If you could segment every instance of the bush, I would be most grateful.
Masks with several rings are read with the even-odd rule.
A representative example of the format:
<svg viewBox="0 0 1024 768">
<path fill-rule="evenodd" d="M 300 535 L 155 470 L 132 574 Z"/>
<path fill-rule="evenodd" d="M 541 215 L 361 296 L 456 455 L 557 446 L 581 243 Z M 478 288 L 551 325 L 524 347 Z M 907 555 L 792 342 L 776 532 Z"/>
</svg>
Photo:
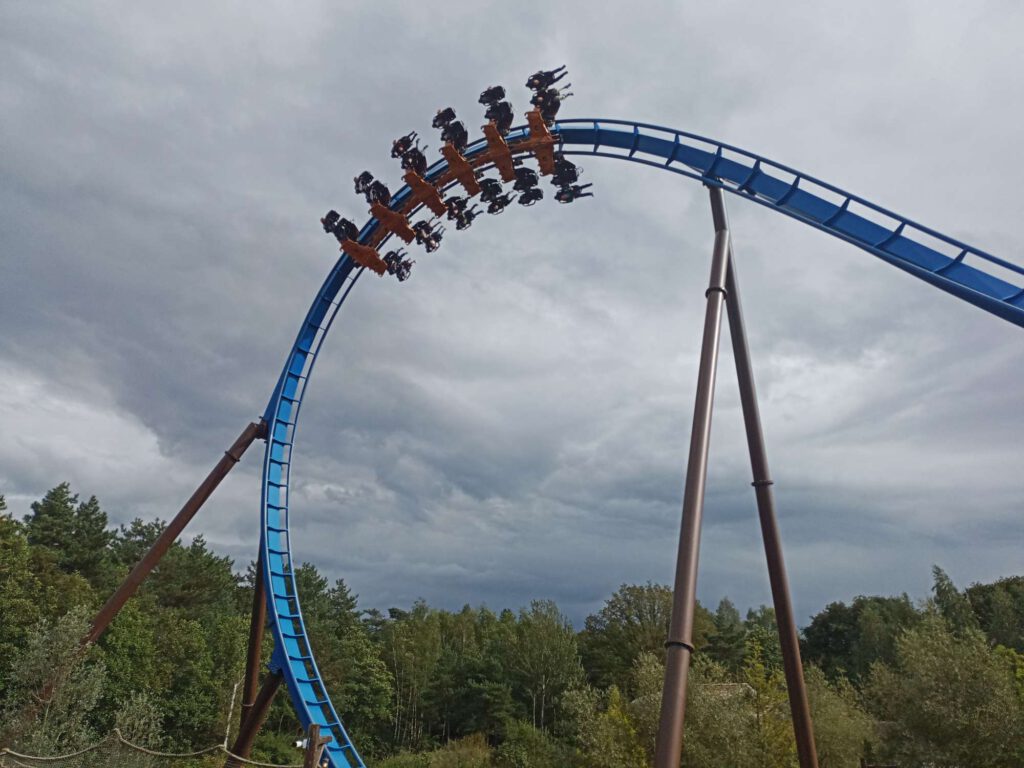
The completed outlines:
<svg viewBox="0 0 1024 768">
<path fill-rule="evenodd" d="M 878 663 L 873 667 L 867 691 L 868 697 L 880 718 L 886 722 L 886 757 L 907 765 L 953 765 L 968 768 L 1020 768 L 1024 756 L 1024 705 L 1017 693 L 1015 671 L 1006 658 L 992 650 L 980 632 L 969 628 L 957 632 L 940 616 L 930 616 L 898 639 L 896 661 L 892 667 Z"/>
<path fill-rule="evenodd" d="M 387 758 L 376 764 L 376 768 L 430 768 L 430 760 L 428 754 L 416 754 L 403 752 Z"/>
<path fill-rule="evenodd" d="M 813 725 L 820 768 L 844 768 L 858 765 L 860 758 L 865 756 L 865 746 L 875 738 L 875 722 L 859 705 L 856 692 L 849 681 L 840 676 L 835 683 L 829 683 L 823 671 L 814 665 L 805 670 L 806 687 L 813 719 Z"/>
<path fill-rule="evenodd" d="M 428 764 L 429 768 L 489 768 L 492 764 L 492 753 L 483 734 L 475 734 L 454 742 L 444 748 L 430 754 Z"/>
<path fill-rule="evenodd" d="M 507 726 L 506 737 L 497 750 L 495 763 L 498 768 L 563 768 L 569 761 L 567 750 L 552 739 L 546 732 L 536 729 L 529 723 L 521 721 L 512 721 Z"/>
</svg>

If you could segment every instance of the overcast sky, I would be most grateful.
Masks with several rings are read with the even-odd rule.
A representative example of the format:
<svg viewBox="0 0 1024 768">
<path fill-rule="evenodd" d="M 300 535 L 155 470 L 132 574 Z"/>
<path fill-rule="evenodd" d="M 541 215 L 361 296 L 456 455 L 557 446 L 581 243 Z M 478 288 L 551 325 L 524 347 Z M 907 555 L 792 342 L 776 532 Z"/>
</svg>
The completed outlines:
<svg viewBox="0 0 1024 768">
<path fill-rule="evenodd" d="M 526 77 L 538 68 L 568 64 L 574 91 L 561 116 L 635 119 L 701 133 L 772 157 L 1020 264 L 1024 6 L 1017 2 L 569 3 L 68 3 L 7 0 L 0 12 L 0 487 L 15 515 L 63 479 L 84 496 L 97 494 L 113 523 L 172 514 L 249 420 L 261 414 L 303 315 L 338 253 L 317 220 L 331 206 L 362 221 L 366 206 L 352 192 L 350 178 L 365 168 L 400 187 L 389 140 L 414 128 L 427 138 L 432 161 L 440 143 L 428 124 L 435 109 L 452 104 L 473 130 L 483 119 L 475 98 L 486 85 L 504 84 L 519 114 L 527 107 Z M 672 580 L 712 235 L 707 195 L 697 182 L 595 157 L 581 162 L 597 196 L 567 207 L 544 203 L 483 218 L 419 260 L 408 283 L 364 275 L 328 339 L 308 391 L 292 472 L 295 555 L 348 582 L 366 608 L 408 604 L 419 596 L 438 606 L 519 607 L 536 598 L 554 598 L 578 626 L 620 583 Z M 926 595 L 934 562 L 962 585 L 1023 572 L 1024 332 L 929 286 L 857 249 L 733 196 L 728 202 L 791 582 L 801 624 L 828 602 L 866 593 Z M 743 608 L 770 601 L 728 343 L 723 344 L 698 594 L 712 608 L 724 594 Z M 189 527 L 245 567 L 257 544 L 260 444 Z"/>
</svg>

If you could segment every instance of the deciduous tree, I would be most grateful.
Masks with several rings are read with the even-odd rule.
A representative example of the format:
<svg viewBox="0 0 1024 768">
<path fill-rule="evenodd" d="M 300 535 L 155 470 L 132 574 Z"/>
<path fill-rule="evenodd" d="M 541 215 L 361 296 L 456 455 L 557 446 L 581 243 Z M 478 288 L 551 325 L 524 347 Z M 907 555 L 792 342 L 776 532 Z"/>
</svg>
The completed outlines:
<svg viewBox="0 0 1024 768">
<path fill-rule="evenodd" d="M 886 752 L 895 760 L 905 765 L 949 765 L 964 768 L 1008 768 L 1024 765 L 1024 706 L 1016 688 L 1013 669 L 1008 660 L 990 649 L 983 635 L 977 630 L 951 627 L 943 615 L 933 615 L 899 638 L 895 663 L 891 665 L 878 664 L 873 668 L 867 691 L 874 710 L 890 727 L 884 732 Z"/>
</svg>

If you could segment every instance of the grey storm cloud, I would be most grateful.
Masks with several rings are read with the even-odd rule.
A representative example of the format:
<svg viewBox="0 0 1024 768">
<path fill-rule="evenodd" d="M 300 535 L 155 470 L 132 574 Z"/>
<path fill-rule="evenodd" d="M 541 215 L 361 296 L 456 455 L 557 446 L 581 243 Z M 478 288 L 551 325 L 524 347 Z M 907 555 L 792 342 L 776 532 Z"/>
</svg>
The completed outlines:
<svg viewBox="0 0 1024 768">
<path fill-rule="evenodd" d="M 260 414 L 304 312 L 338 253 L 316 221 L 328 207 L 360 215 L 349 179 L 364 168 L 396 185 L 400 171 L 387 155 L 390 139 L 415 128 L 437 152 L 428 118 L 449 103 L 472 127 L 481 88 L 501 81 L 521 111 L 526 75 L 542 66 L 570 65 L 574 93 L 565 115 L 631 118 L 703 133 L 785 162 L 1018 263 L 1022 249 L 1017 188 L 1024 158 L 1017 150 L 1024 84 L 1017 73 L 1024 11 L 1014 3 L 891 2 L 884 11 L 846 4 L 652 3 L 633 6 L 461 3 L 130 4 L 9 2 L 0 9 L 0 486 L 16 514 L 61 479 L 101 499 L 114 522 L 171 514 L 243 425 Z M 467 602 L 513 607 L 551 596 L 578 622 L 621 583 L 671 580 L 712 232 L 705 192 L 692 182 L 617 162 L 582 159 L 597 196 L 572 206 L 542 205 L 483 219 L 419 262 L 407 284 L 364 275 L 327 340 L 303 410 L 292 478 L 296 555 L 349 582 L 368 608 L 407 604 L 418 596 L 451 608 Z M 801 618 L 833 600 L 871 592 L 925 594 L 932 562 L 966 583 L 1020 572 L 1024 355 L 1020 330 L 796 222 L 730 198 L 730 213 L 791 578 Z M 699 592 L 712 605 L 725 593 L 742 606 L 769 600 L 728 343 L 722 355 Z M 192 526 L 243 565 L 256 552 L 258 458 L 249 455 Z"/>
</svg>

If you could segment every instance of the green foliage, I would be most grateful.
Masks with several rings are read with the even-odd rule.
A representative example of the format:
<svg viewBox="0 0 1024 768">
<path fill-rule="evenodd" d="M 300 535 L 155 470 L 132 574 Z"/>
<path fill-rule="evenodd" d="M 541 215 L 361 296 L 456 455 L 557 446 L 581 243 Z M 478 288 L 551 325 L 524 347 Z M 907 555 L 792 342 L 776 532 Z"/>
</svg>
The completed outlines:
<svg viewBox="0 0 1024 768">
<path fill-rule="evenodd" d="M 722 598 L 712 619 L 713 625 L 705 651 L 708 656 L 730 670 L 737 671 L 741 668 L 745 654 L 746 640 L 746 629 L 741 619 L 739 612 L 728 598 Z"/>
<path fill-rule="evenodd" d="M 744 647 L 743 662 L 745 666 L 755 651 L 759 662 L 770 672 L 781 672 L 783 663 L 781 645 L 778 633 L 777 622 L 774 609 L 763 605 L 756 609 L 748 610 L 744 626 Z"/>
<path fill-rule="evenodd" d="M 150 591 L 160 606 L 180 612 L 186 612 L 205 624 L 210 617 L 225 613 L 233 607 L 233 592 L 237 585 L 237 578 L 232 570 L 232 560 L 227 557 L 219 557 L 209 550 L 202 535 L 195 537 L 187 547 L 179 544 L 171 548 L 154 571 L 147 583 Z"/>
<path fill-rule="evenodd" d="M 90 717 L 100 698 L 105 680 L 105 669 L 97 649 L 82 652 L 80 641 L 89 627 L 89 610 L 78 607 L 55 621 L 43 619 L 29 631 L 25 645 L 16 652 L 11 660 L 9 682 L 0 719 L 0 732 L 20 751 L 32 754 L 48 755 L 84 748 L 97 739 L 90 725 Z"/>
<path fill-rule="evenodd" d="M 801 654 L 806 662 L 819 666 L 832 681 L 847 677 L 857 685 L 866 678 L 874 662 L 891 663 L 895 657 L 896 642 L 901 633 L 917 624 L 921 616 L 905 594 L 900 597 L 856 597 L 850 606 L 840 602 L 832 603 L 814 617 L 809 626 L 805 628 Z"/>
<path fill-rule="evenodd" d="M 107 682 L 105 696 L 108 700 L 112 711 L 124 705 L 135 691 L 162 690 L 170 684 L 171 671 L 168 660 L 161 655 L 157 628 L 152 614 L 145 611 L 138 601 L 129 601 L 101 639 L 100 645 L 107 660 Z"/>
<path fill-rule="evenodd" d="M 454 741 L 442 748 L 429 753 L 419 753 L 403 752 L 376 763 L 376 768 L 488 768 L 492 766 L 492 751 L 483 735 L 475 734 L 458 741 Z"/>
<path fill-rule="evenodd" d="M 580 646 L 583 662 L 591 683 L 602 688 L 615 684 L 621 689 L 629 690 L 633 661 L 643 652 L 653 653 L 664 659 L 664 643 L 671 615 L 672 591 L 668 586 L 649 583 L 642 585 L 623 585 L 607 601 L 598 613 L 587 618 L 580 640 Z M 693 643 L 698 649 L 703 648 L 714 630 L 714 622 L 710 613 L 698 604 L 694 620 Z"/>
<path fill-rule="evenodd" d="M 71 494 L 69 483 L 62 483 L 48 492 L 41 501 L 31 504 L 31 513 L 24 518 L 30 545 L 48 549 L 56 553 L 58 566 L 66 573 L 78 573 L 93 585 L 108 584 L 113 573 L 109 547 L 113 536 L 107 528 L 108 521 L 95 496 L 79 503 L 78 494 Z"/>
<path fill-rule="evenodd" d="M 966 590 L 966 594 L 982 628 L 991 643 L 1013 649 L 1020 653 L 1024 653 L 1024 577 L 1017 576 L 1002 579 L 992 584 L 974 584 Z"/>
<path fill-rule="evenodd" d="M 41 616 L 40 593 L 42 589 L 41 582 L 33 571 L 28 542 L 21 525 L 6 515 L 0 514 L 0 606 L 3 618 L 0 622 L 0 660 L 10 659 L 17 649 L 25 644 L 29 628 L 37 622 Z M 0 663 L 0 692 L 7 687 L 7 665 Z M 0 512 L 7 507 L 0 495 Z"/>
<path fill-rule="evenodd" d="M 234 579 L 219 579 L 222 587 L 229 590 L 226 597 L 211 598 L 210 592 L 198 588 L 178 571 L 197 565 L 212 578 L 211 570 L 229 568 L 222 560 L 205 551 L 205 543 L 196 547 L 180 548 L 176 545 L 161 566 L 161 581 L 147 589 L 124 608 L 100 641 L 108 659 L 109 679 L 105 695 L 108 704 L 104 724 L 109 727 L 111 713 L 136 691 L 150 691 L 167 719 L 166 734 L 172 748 L 185 749 L 195 744 L 207 744 L 220 742 L 234 684 L 242 674 L 248 623 L 245 617 L 236 613 L 230 600 L 231 590 L 237 588 Z M 180 584 L 184 593 L 201 596 L 197 601 L 198 618 L 170 592 L 169 584 Z"/>
<path fill-rule="evenodd" d="M 511 669 L 519 685 L 529 696 L 532 725 L 544 730 L 550 712 L 554 711 L 562 694 L 571 687 L 581 682 L 583 677 L 574 633 L 571 625 L 552 601 L 534 601 L 528 610 L 521 611 L 511 647 Z"/>
<path fill-rule="evenodd" d="M 509 613 L 500 618 L 486 608 L 476 609 L 466 606 L 458 613 L 438 612 L 441 652 L 433 678 L 425 694 L 425 712 L 433 725 L 429 729 L 437 739 L 444 741 L 478 732 L 485 733 L 493 738 L 503 733 L 506 722 L 523 714 L 524 708 L 516 698 L 515 684 L 510 669 L 515 632 L 515 618 Z"/>
<path fill-rule="evenodd" d="M 994 649 L 994 653 L 1004 662 L 1011 671 L 1019 698 L 1024 702 L 1024 655 L 1012 649 L 997 645 Z"/>
<path fill-rule="evenodd" d="M 933 566 L 933 590 L 935 606 L 953 632 L 959 635 L 964 635 L 980 628 L 968 597 L 957 589 L 947 574 L 938 566 Z"/>
<path fill-rule="evenodd" d="M 376 763 L 375 768 L 430 768 L 430 755 L 423 753 L 402 752 Z"/>
<path fill-rule="evenodd" d="M 753 765 L 750 729 L 754 720 L 750 705 L 751 695 L 749 688 L 735 679 L 723 666 L 703 657 L 697 657 L 692 665 L 687 695 L 687 715 L 682 765 L 686 768 L 715 768 L 726 765 L 732 768 L 747 768 Z"/>
<path fill-rule="evenodd" d="M 964 768 L 1000 768 L 1021 765 L 1024 760 L 1024 704 L 1018 690 L 1015 670 L 1006 657 L 993 651 L 980 632 L 950 625 L 944 616 L 932 615 L 899 638 L 895 662 L 891 665 L 877 664 L 872 670 L 867 695 L 875 712 L 888 726 L 883 732 L 885 754 L 907 765 L 949 765 Z"/>
<path fill-rule="evenodd" d="M 301 732 L 296 723 L 295 727 L 282 728 L 275 718 L 271 717 L 260 733 L 255 744 L 252 756 L 254 760 L 281 765 L 294 765 L 301 753 L 295 748 L 295 742 Z M 226 768 L 222 757 L 215 768 Z M 292 708 L 288 707 L 289 713 Z"/>
<path fill-rule="evenodd" d="M 394 682 L 393 706 L 393 743 L 399 746 L 417 748 L 426 744 L 427 728 L 424 719 L 425 697 L 441 655 L 442 648 L 439 615 L 420 600 L 409 612 L 391 610 L 391 619 L 381 631 L 380 639 L 382 655 Z"/>
<path fill-rule="evenodd" d="M 530 723 L 522 721 L 511 721 L 507 726 L 505 739 L 497 749 L 495 757 L 495 765 L 499 768 L 564 768 L 571 758 L 566 746 L 546 732 L 536 728 Z"/>
<path fill-rule="evenodd" d="M 490 749 L 485 738 L 482 734 L 474 734 L 458 741 L 452 742 L 442 749 L 435 752 L 431 755 L 428 764 L 429 768 L 488 768 L 492 765 Z"/>
<path fill-rule="evenodd" d="M 811 666 L 805 670 L 805 680 L 812 717 L 819 764 L 819 768 L 854 768 L 865 755 L 865 746 L 874 741 L 876 734 L 875 722 L 859 704 L 857 694 L 850 682 L 843 678 L 834 683 L 830 682 L 819 668 Z"/>
<path fill-rule="evenodd" d="M 635 660 L 633 671 L 633 686 L 635 696 L 629 705 L 629 713 L 639 743 L 646 753 L 648 762 L 652 762 L 654 758 L 656 738 L 660 717 L 660 709 L 664 676 L 664 665 L 656 655 L 646 651 Z"/>
<path fill-rule="evenodd" d="M 393 693 L 392 677 L 371 638 L 368 628 L 361 622 L 356 598 L 341 579 L 332 588 L 312 565 L 304 564 L 296 571 L 299 593 L 319 668 L 343 722 L 352 724 L 350 734 L 369 755 L 379 752 L 383 747 L 391 717 L 391 705 Z"/>
<path fill-rule="evenodd" d="M 152 750 L 160 750 L 163 741 L 162 730 L 163 714 L 157 702 L 148 693 L 133 691 L 122 706 L 115 719 L 115 726 L 124 739 L 137 746 Z"/>
<path fill-rule="evenodd" d="M 761 646 L 754 640 L 748 640 L 748 651 L 742 678 L 752 693 L 753 716 L 752 731 L 754 764 L 766 768 L 782 768 L 796 765 L 796 749 L 783 673 L 780 668 L 765 660 Z"/>
<path fill-rule="evenodd" d="M 295 575 L 318 666 L 343 721 L 370 764 L 390 768 L 642 768 L 653 761 L 663 681 L 663 645 L 671 612 L 671 590 L 660 585 L 622 585 L 576 634 L 553 601 L 537 601 L 517 612 L 468 607 L 452 612 L 417 602 L 409 610 L 363 611 L 345 581 L 330 582 L 314 566 L 300 565 Z M 112 531 L 96 498 L 81 503 L 66 483 L 50 490 L 21 522 L 11 518 L 0 495 L 0 722 L 4 743 L 41 754 L 71 751 L 117 728 L 134 744 L 183 751 L 218 743 L 238 726 L 238 711 L 229 712 L 242 675 L 255 573 L 252 563 L 242 577 L 200 537 L 174 546 L 97 644 L 82 654 L 78 646 L 92 612 L 165 529 L 164 522 L 136 520 Z M 804 636 L 807 684 L 822 768 L 854 767 L 862 757 L 910 766 L 1013 767 L 1024 763 L 1024 576 L 959 589 L 937 568 L 932 600 L 920 610 L 908 598 L 858 597 L 851 604 L 833 603 L 813 618 Z M 795 752 L 774 612 L 765 605 L 742 614 L 725 598 L 713 615 L 697 608 L 683 759 L 684 768 L 794 768 Z M 297 761 L 298 722 L 286 695 L 278 695 L 253 756 L 277 764 Z M 135 753 L 126 768 L 149 768 L 149 757 Z"/>
<path fill-rule="evenodd" d="M 576 752 L 578 764 L 595 768 L 646 768 L 647 756 L 628 711 L 628 704 L 617 687 L 613 685 L 603 695 L 588 687 L 575 689 L 566 695 L 566 709 L 567 719 L 563 728 Z"/>
</svg>

